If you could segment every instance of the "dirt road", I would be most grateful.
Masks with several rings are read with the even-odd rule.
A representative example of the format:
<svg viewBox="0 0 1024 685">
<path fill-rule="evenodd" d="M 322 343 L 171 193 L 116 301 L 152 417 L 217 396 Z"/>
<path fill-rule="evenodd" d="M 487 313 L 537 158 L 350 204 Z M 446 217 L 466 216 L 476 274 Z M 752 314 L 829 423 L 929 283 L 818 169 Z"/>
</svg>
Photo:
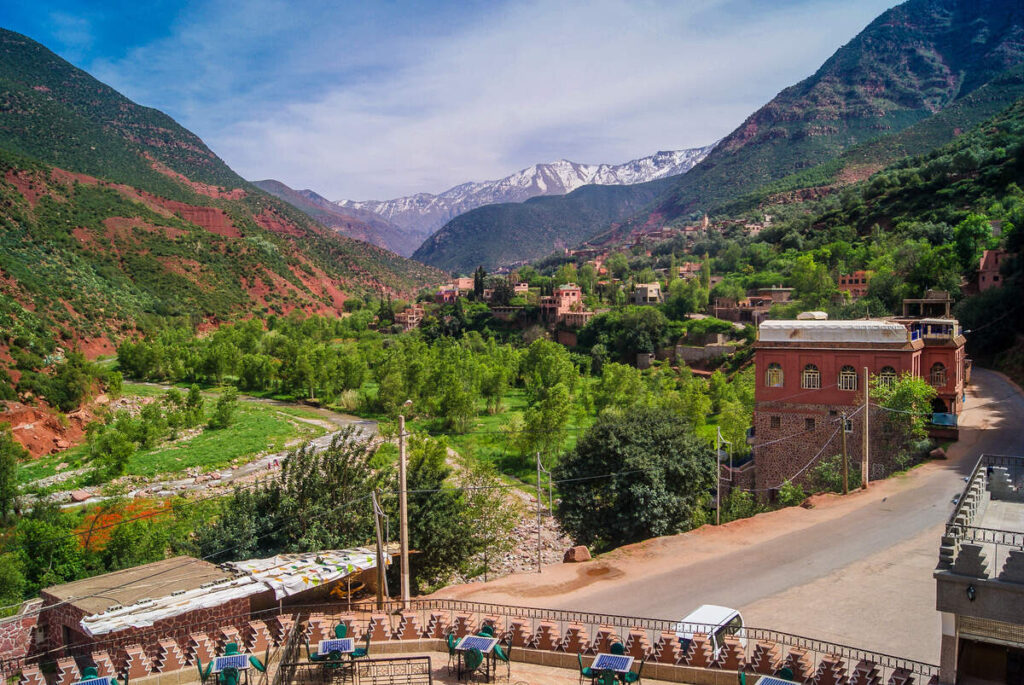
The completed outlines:
<svg viewBox="0 0 1024 685">
<path fill-rule="evenodd" d="M 977 368 L 961 423 L 961 441 L 951 448 L 949 460 L 932 462 L 843 498 L 830 495 L 816 497 L 814 509 L 790 508 L 717 527 L 709 526 L 682 535 L 652 540 L 615 551 L 584 565 L 548 565 L 541 574 L 519 574 L 488 583 L 447 588 L 438 595 L 474 600 L 672 619 L 678 619 L 702 603 L 722 604 L 744 610 L 748 625 L 777 629 L 938 663 L 939 619 L 934 607 L 934 569 L 942 526 L 952 510 L 951 500 L 981 453 L 1024 454 L 1024 399 L 1013 385 L 996 373 Z"/>
</svg>

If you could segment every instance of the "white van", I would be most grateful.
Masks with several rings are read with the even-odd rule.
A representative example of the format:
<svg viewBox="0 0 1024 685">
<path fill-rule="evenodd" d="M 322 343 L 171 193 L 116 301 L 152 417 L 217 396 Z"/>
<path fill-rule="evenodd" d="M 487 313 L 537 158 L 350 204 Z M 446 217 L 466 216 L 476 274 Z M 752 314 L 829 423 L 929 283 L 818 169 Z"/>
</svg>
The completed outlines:
<svg viewBox="0 0 1024 685">
<path fill-rule="evenodd" d="M 741 615 L 737 610 L 717 605 L 702 605 L 682 619 L 675 627 L 676 635 L 679 639 L 682 650 L 686 652 L 695 633 L 710 633 L 709 638 L 713 658 L 718 658 L 725 648 L 724 637 L 736 634 L 745 650 L 746 642 L 743 619 Z"/>
</svg>

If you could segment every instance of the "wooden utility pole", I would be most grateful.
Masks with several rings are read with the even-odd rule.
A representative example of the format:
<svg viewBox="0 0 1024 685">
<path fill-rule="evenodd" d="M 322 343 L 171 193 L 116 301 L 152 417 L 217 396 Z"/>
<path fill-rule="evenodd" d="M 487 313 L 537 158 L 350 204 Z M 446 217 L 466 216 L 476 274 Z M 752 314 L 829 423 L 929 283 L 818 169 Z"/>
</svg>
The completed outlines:
<svg viewBox="0 0 1024 685">
<path fill-rule="evenodd" d="M 541 458 L 539 450 L 536 454 L 537 478 L 536 506 L 537 524 L 537 572 L 541 574 L 542 564 L 541 511 Z"/>
<path fill-rule="evenodd" d="M 843 494 L 845 495 L 849 493 L 848 480 L 848 470 L 847 439 L 846 435 L 847 415 L 844 411 L 841 418 L 842 443 L 842 451 L 843 487 Z"/>
<path fill-rule="evenodd" d="M 399 415 L 399 447 L 400 457 L 399 461 L 400 499 L 400 549 L 401 597 L 403 610 L 408 608 L 410 600 L 409 542 L 407 495 L 407 464 L 406 441 L 405 419 L 404 415 Z"/>
<path fill-rule="evenodd" d="M 716 526 L 720 524 L 720 486 L 721 482 L 720 475 L 720 457 L 721 435 L 720 428 L 716 427 L 716 441 L 715 445 L 716 463 L 716 471 L 715 475 L 716 481 Z"/>
<path fill-rule="evenodd" d="M 870 413 L 869 394 L 869 374 L 868 367 L 865 366 L 863 383 L 864 389 L 864 403 L 863 408 L 864 414 L 863 421 L 862 452 L 861 477 L 861 485 L 862 489 L 867 489 L 869 480 L 869 417 Z"/>
<path fill-rule="evenodd" d="M 374 516 L 377 561 L 377 582 L 376 597 L 378 610 L 384 610 L 384 601 L 387 595 L 386 580 L 385 555 L 380 519 L 382 511 L 379 505 L 376 490 L 371 494 Z"/>
</svg>

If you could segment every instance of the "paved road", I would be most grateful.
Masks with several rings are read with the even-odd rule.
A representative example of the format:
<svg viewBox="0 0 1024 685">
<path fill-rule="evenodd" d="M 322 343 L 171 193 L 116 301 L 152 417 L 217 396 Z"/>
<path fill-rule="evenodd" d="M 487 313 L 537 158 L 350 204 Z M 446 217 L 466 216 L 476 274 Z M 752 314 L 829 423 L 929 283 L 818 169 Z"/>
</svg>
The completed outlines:
<svg viewBox="0 0 1024 685">
<path fill-rule="evenodd" d="M 880 568 L 901 563 L 901 558 L 916 554 L 911 571 L 898 581 L 908 583 L 905 601 L 898 594 L 865 592 L 859 607 L 868 615 L 867 630 L 871 630 L 870 616 L 886 617 L 899 612 L 916 613 L 920 630 L 937 630 L 937 615 L 934 610 L 931 570 L 938 547 L 938 535 L 952 508 L 951 497 L 963 488 L 963 479 L 981 453 L 1024 454 L 1024 399 L 999 374 L 976 368 L 964 422 L 978 427 L 963 430 L 961 457 L 914 470 L 903 482 L 884 485 L 892 490 L 884 497 L 869 490 L 858 505 L 808 527 L 691 563 L 684 557 L 665 565 L 669 570 L 651 575 L 597 583 L 563 598 L 547 597 L 541 603 L 553 607 L 631 615 L 677 619 L 703 602 L 742 608 L 803 586 L 816 587 L 817 594 L 827 593 L 831 582 L 840 582 L 844 575 L 878 573 Z M 835 612 L 827 597 L 802 597 L 793 612 Z M 853 635 L 859 645 L 883 650 L 872 635 Z M 886 651 L 903 652 L 898 644 Z M 888 564 L 886 550 L 891 550 L 892 564 Z M 893 606 L 902 602 L 910 606 Z"/>
</svg>

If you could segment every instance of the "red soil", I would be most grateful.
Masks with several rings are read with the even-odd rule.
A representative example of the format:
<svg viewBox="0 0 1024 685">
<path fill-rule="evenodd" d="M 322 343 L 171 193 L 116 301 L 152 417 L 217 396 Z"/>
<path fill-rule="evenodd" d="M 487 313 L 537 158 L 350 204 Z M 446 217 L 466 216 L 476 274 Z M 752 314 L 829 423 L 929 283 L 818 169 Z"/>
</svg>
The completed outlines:
<svg viewBox="0 0 1024 685">
<path fill-rule="evenodd" d="M 121 238 L 131 236 L 134 229 L 138 228 L 150 233 L 163 233 L 166 237 L 173 238 L 187 234 L 183 229 L 172 227 L 156 226 L 146 221 L 136 217 L 109 217 L 103 221 L 107 237 L 112 239 L 116 237 Z"/>
<path fill-rule="evenodd" d="M 17 191 L 28 201 L 30 207 L 34 208 L 41 197 L 49 194 L 45 184 L 39 180 L 36 174 L 30 172 L 10 170 L 5 175 L 5 180 L 14 186 Z"/>
<path fill-rule="evenodd" d="M 257 223 L 263 228 L 274 233 L 302 237 L 304 236 L 304 232 L 293 224 L 280 216 L 271 210 L 264 209 L 256 218 Z"/>
<path fill-rule="evenodd" d="M 186 185 L 197 193 L 216 199 L 231 199 L 236 200 L 244 198 L 247 194 L 243 189 L 239 188 L 228 190 L 222 187 L 196 182 L 192 181 L 182 174 L 171 169 L 155 159 L 146 152 L 145 157 L 150 160 L 152 168 L 159 173 L 172 178 Z"/>
<path fill-rule="evenodd" d="M 212 233 L 226 237 L 241 238 L 241 234 L 224 211 L 218 208 L 193 206 L 178 201 L 163 200 L 162 204 L 173 211 L 180 214 L 186 221 L 195 224 Z"/>
<path fill-rule="evenodd" d="M 90 409 L 84 408 L 67 414 L 67 425 L 61 421 L 57 412 L 44 406 L 34 407 L 11 401 L 0 402 L 0 422 L 11 424 L 13 438 L 24 447 L 34 458 L 55 453 L 84 441 L 86 425 L 95 418 Z"/>
</svg>

